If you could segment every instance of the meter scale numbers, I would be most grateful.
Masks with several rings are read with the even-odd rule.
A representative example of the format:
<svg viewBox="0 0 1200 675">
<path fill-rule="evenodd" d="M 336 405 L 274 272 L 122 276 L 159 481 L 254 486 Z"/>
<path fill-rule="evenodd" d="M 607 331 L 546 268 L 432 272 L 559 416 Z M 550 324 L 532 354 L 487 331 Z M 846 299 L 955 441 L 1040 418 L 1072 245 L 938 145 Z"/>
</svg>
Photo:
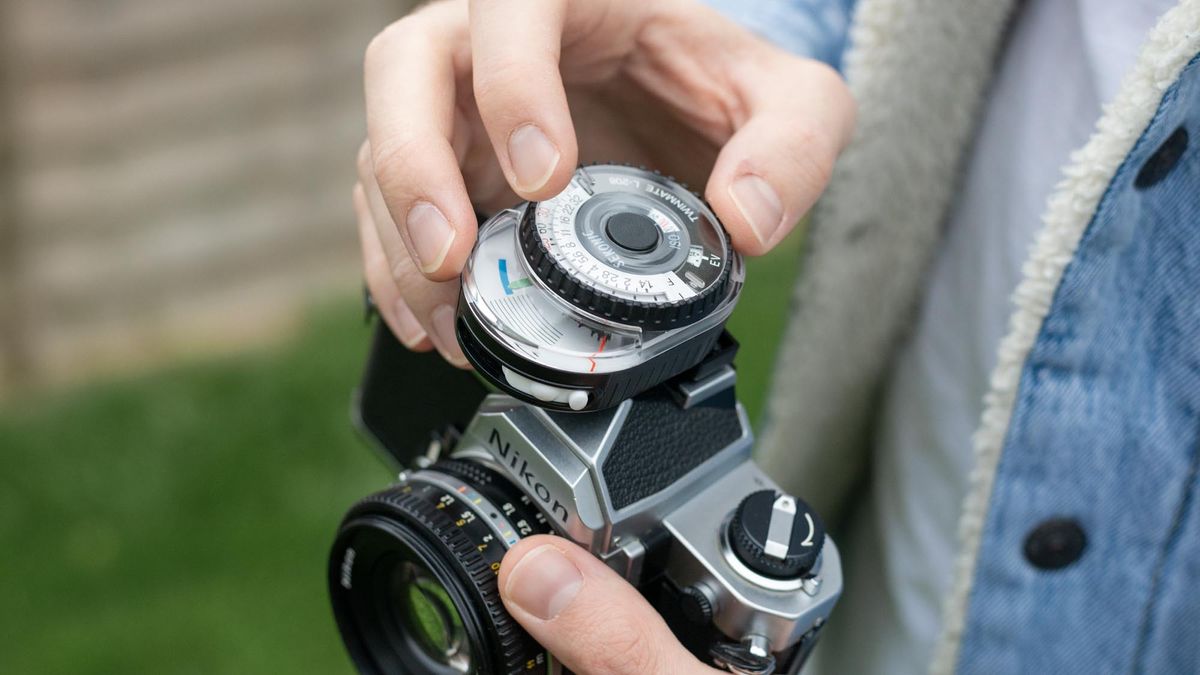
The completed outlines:
<svg viewBox="0 0 1200 675">
<path fill-rule="evenodd" d="M 612 267 L 581 248 L 573 247 L 570 253 L 564 253 L 554 239 L 543 239 L 551 256 L 565 268 L 571 270 L 581 279 L 592 283 L 596 288 L 639 302 L 674 301 L 690 299 L 697 294 L 697 290 L 684 283 L 673 271 L 649 274 L 631 274 Z M 700 289 L 706 285 L 701 281 Z"/>
<path fill-rule="evenodd" d="M 555 344 L 563 337 L 563 332 L 548 321 L 530 298 L 522 293 L 497 298 L 491 304 L 498 317 L 507 325 L 517 332 L 540 344 Z"/>
</svg>

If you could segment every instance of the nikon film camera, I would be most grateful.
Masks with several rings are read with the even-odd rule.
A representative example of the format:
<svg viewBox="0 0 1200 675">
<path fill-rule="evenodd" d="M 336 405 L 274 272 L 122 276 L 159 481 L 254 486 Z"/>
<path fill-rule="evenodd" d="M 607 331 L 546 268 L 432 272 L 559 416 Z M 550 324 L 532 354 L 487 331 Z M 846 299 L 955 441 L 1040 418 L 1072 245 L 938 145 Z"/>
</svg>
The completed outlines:
<svg viewBox="0 0 1200 675">
<path fill-rule="evenodd" d="M 751 460 L 752 435 L 746 414 L 735 398 L 732 360 L 738 346 L 723 328 L 743 286 L 743 266 L 718 221 L 704 202 L 676 181 L 646 170 L 616 165 L 580 167 L 567 189 L 550 200 L 503 211 L 484 223 L 463 275 L 457 322 L 458 342 L 478 374 L 498 392 L 486 396 L 465 428 L 435 435 L 424 455 L 406 458 L 387 422 L 404 402 L 389 398 L 411 374 L 394 365 L 400 348 L 381 323 L 357 402 L 360 426 L 405 467 L 396 484 L 353 505 L 339 528 L 329 561 L 328 580 L 334 614 L 352 660 L 364 674 L 555 674 L 567 672 L 505 612 L 495 580 L 504 553 L 524 536 L 552 532 L 585 547 L 640 590 L 686 647 L 707 663 L 737 673 L 798 673 L 843 588 L 839 557 L 816 514 L 801 500 L 783 493 Z"/>
</svg>

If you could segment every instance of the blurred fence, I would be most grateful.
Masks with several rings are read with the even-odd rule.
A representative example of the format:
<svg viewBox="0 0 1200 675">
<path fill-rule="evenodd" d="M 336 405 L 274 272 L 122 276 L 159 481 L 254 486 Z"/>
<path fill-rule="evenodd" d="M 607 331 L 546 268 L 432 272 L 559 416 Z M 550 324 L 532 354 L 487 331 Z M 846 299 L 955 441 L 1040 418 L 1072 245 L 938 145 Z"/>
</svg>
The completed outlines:
<svg viewBox="0 0 1200 675">
<path fill-rule="evenodd" d="M 184 353 L 239 344 L 279 332 L 317 294 L 356 287 L 360 275 L 348 193 L 353 180 L 353 156 L 362 135 L 360 56 L 370 36 L 412 4 L 399 0 L 0 0 L 0 366 L 0 390 L 15 382 L 56 381 Z"/>
</svg>

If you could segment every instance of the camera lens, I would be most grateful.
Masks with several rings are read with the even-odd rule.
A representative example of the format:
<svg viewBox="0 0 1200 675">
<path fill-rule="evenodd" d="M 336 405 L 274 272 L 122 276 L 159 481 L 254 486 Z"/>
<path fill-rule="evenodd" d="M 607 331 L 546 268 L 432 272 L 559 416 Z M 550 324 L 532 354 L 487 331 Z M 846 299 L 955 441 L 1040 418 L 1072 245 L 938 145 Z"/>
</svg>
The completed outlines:
<svg viewBox="0 0 1200 675">
<path fill-rule="evenodd" d="M 380 596 L 383 611 L 390 610 L 398 614 L 398 619 L 394 624 L 400 632 L 412 634 L 430 658 L 443 662 L 461 672 L 469 672 L 470 663 L 465 632 L 461 616 L 447 592 L 425 567 L 410 561 L 404 561 L 387 572 L 387 594 Z"/>
<path fill-rule="evenodd" d="M 378 567 L 379 577 L 374 585 L 384 591 L 375 596 L 375 614 L 382 630 L 391 634 L 390 644 L 406 644 L 405 636 L 409 637 L 423 653 L 428 662 L 448 667 L 450 672 L 471 673 L 472 663 L 466 631 L 461 614 L 446 589 L 426 566 L 411 560 L 394 560 Z"/>
<path fill-rule="evenodd" d="M 507 615 L 499 598 L 496 579 L 503 554 L 523 536 L 550 531 L 543 516 L 525 496 L 491 470 L 471 462 L 447 460 L 410 475 L 404 483 L 360 501 L 347 514 L 339 530 L 329 563 L 329 585 L 335 617 L 351 658 L 362 673 L 392 673 L 444 675 L 471 673 L 513 673 L 550 672 L 550 656 Z"/>
</svg>

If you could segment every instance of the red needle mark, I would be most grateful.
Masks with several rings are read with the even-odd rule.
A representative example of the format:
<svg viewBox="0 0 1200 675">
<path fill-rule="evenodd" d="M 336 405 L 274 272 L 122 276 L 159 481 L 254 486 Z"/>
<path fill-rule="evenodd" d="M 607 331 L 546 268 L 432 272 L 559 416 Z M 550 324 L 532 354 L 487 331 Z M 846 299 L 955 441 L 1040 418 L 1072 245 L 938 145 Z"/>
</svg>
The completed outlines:
<svg viewBox="0 0 1200 675">
<path fill-rule="evenodd" d="M 607 334 L 601 337 L 597 351 L 592 354 L 588 359 L 590 364 L 589 372 L 594 372 L 597 365 L 593 358 L 591 358 L 599 354 L 604 350 L 607 340 Z"/>
</svg>

